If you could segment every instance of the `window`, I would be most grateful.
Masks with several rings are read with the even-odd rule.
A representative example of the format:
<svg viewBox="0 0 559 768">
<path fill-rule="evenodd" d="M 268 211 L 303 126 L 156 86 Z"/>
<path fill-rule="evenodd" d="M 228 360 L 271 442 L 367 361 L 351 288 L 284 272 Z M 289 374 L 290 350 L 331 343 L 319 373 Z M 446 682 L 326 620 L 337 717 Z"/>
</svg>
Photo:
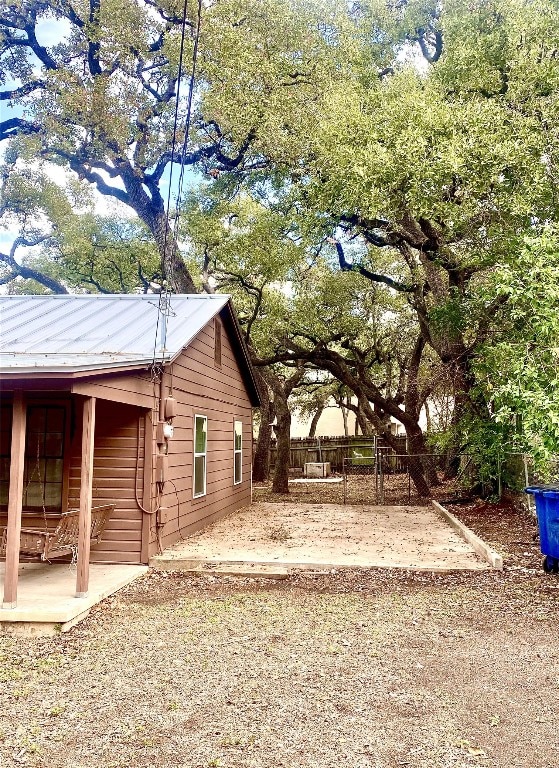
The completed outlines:
<svg viewBox="0 0 559 768">
<path fill-rule="evenodd" d="M 194 498 L 206 495 L 206 469 L 207 447 L 207 417 L 200 415 L 195 415 L 194 442 L 194 465 L 193 494 Z"/>
<path fill-rule="evenodd" d="M 12 406 L 11 405 L 2 405 L 0 412 L 0 506 L 7 507 L 8 502 L 10 471 L 11 445 L 12 417 Z"/>
<path fill-rule="evenodd" d="M 44 508 L 49 511 L 61 511 L 62 505 L 64 458 L 64 441 L 66 413 L 64 406 L 50 405 L 34 405 L 27 408 L 26 446 L 25 453 L 23 506 L 28 509 L 39 509 Z"/>
<path fill-rule="evenodd" d="M 239 484 L 242 480 L 242 432 L 243 426 L 242 421 L 234 421 L 234 484 Z"/>
<path fill-rule="evenodd" d="M 222 329 L 220 320 L 216 318 L 214 320 L 214 359 L 216 367 L 221 367 L 222 362 L 221 357 L 221 333 Z"/>
<path fill-rule="evenodd" d="M 26 436 L 23 487 L 23 508 L 29 510 L 44 510 L 50 512 L 58 512 L 62 511 L 64 480 L 64 447 L 67 424 L 67 414 L 66 407 L 62 405 L 37 405 L 28 405 L 26 419 Z M 12 410 L 11 406 L 3 406 L 1 411 L 0 434 L 0 506 L 7 506 L 9 497 L 9 470 L 11 455 L 11 442 Z"/>
</svg>

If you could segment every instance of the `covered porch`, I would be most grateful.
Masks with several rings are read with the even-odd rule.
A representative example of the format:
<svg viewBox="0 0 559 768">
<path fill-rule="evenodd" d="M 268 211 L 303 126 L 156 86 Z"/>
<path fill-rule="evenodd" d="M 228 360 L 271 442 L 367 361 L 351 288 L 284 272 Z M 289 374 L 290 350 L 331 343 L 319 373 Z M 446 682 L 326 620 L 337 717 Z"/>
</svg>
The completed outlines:
<svg viewBox="0 0 559 768">
<path fill-rule="evenodd" d="M 19 565 L 17 603 L 14 608 L 0 610 L 0 632 L 10 631 L 28 635 L 43 635 L 67 631 L 87 616 L 91 608 L 105 598 L 126 586 L 148 570 L 146 566 L 131 565 L 95 564 L 90 565 L 88 594 L 84 597 L 76 598 L 76 566 L 68 563 L 54 563 L 26 562 Z M 4 563 L 0 563 L 0 590 L 4 591 L 6 570 Z"/>
<path fill-rule="evenodd" d="M 9 411 L 9 441 L 5 439 L 9 460 L 9 477 L 4 478 L 3 497 L 7 496 L 7 504 L 4 508 L 1 550 L 6 562 L 0 564 L 0 588 L 3 600 L 0 609 L 0 630 L 13 629 L 29 633 L 65 631 L 86 616 L 92 606 L 127 584 L 147 569 L 133 562 L 120 564 L 90 563 L 91 546 L 102 540 L 103 530 L 114 510 L 114 504 L 93 506 L 93 471 L 97 407 L 97 398 L 81 396 L 72 428 L 76 435 L 73 454 L 70 448 L 70 406 L 61 401 L 46 401 L 48 405 L 39 405 L 34 393 L 13 387 L 11 397 L 3 402 L 3 416 Z M 71 453 L 77 461 L 74 484 L 77 493 L 70 509 L 68 495 Z M 45 410 L 40 431 L 30 421 Z M 37 507 L 32 492 L 40 497 L 43 521 Z M 55 429 L 51 425 L 53 413 L 61 423 Z M 138 521 L 133 526 L 140 531 L 142 517 L 137 513 Z M 96 491 L 102 495 L 108 490 L 101 487 Z M 131 558 L 135 556 L 124 551 L 124 557 Z M 34 448 L 35 439 L 41 450 Z"/>
</svg>

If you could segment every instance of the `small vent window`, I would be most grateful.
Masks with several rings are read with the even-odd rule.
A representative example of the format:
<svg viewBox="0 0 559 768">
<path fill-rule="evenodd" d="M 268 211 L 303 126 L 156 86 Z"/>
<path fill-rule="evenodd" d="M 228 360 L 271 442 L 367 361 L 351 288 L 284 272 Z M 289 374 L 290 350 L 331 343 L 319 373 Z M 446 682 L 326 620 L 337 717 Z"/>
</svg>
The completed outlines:
<svg viewBox="0 0 559 768">
<path fill-rule="evenodd" d="M 216 366 L 221 367 L 222 361 L 222 337 L 222 331 L 221 322 L 216 318 L 214 321 L 214 358 Z"/>
</svg>

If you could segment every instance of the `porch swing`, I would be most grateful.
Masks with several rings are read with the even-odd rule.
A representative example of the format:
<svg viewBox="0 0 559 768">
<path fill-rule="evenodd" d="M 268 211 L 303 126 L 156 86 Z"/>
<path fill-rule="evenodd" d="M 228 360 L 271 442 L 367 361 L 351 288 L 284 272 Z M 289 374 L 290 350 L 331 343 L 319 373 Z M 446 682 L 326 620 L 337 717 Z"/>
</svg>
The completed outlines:
<svg viewBox="0 0 559 768">
<path fill-rule="evenodd" d="M 71 555 L 74 560 L 77 551 L 79 536 L 79 509 L 72 509 L 62 513 L 55 529 L 48 528 L 44 486 L 41 482 L 41 458 L 39 437 L 38 435 L 37 444 L 36 464 L 28 478 L 26 492 L 36 472 L 37 479 L 41 485 L 41 497 L 44 525 L 44 529 L 32 528 L 21 528 L 20 535 L 20 554 L 28 558 L 38 558 L 42 561 L 49 561 L 54 558 Z M 108 521 L 114 511 L 114 503 L 91 507 L 91 519 L 90 538 L 91 544 L 99 544 Z M 0 542 L 0 557 L 6 557 L 7 528 L 4 528 Z"/>
<path fill-rule="evenodd" d="M 29 557 L 38 557 L 43 561 L 67 555 L 74 555 L 77 549 L 79 532 L 79 510 L 70 510 L 63 513 L 55 529 L 49 531 L 45 526 L 45 530 L 22 528 L 20 536 L 20 554 Z M 114 510 L 114 504 L 95 506 L 91 511 L 91 523 L 90 540 L 93 545 L 100 542 L 107 523 Z M 5 557 L 6 549 L 7 529 L 4 530 L 0 546 L 0 556 Z"/>
</svg>

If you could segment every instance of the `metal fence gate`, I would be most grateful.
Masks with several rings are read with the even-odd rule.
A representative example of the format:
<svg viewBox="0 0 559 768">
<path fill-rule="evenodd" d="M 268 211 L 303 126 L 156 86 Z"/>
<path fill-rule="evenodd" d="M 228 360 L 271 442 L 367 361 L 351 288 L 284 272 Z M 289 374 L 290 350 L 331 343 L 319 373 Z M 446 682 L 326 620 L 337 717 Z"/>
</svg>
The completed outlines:
<svg viewBox="0 0 559 768">
<path fill-rule="evenodd" d="M 353 503 L 356 497 L 362 504 L 364 497 L 370 504 L 395 504 L 419 502 L 420 498 L 413 483 L 409 463 L 410 459 L 420 460 L 424 471 L 430 470 L 438 474 L 444 471 L 448 456 L 440 454 L 398 454 L 386 447 L 379 447 L 372 457 L 344 458 L 342 471 L 343 479 L 343 494 L 344 504 Z M 471 456 L 461 455 L 459 459 L 460 465 L 457 478 L 457 483 L 466 476 L 471 465 Z"/>
</svg>

